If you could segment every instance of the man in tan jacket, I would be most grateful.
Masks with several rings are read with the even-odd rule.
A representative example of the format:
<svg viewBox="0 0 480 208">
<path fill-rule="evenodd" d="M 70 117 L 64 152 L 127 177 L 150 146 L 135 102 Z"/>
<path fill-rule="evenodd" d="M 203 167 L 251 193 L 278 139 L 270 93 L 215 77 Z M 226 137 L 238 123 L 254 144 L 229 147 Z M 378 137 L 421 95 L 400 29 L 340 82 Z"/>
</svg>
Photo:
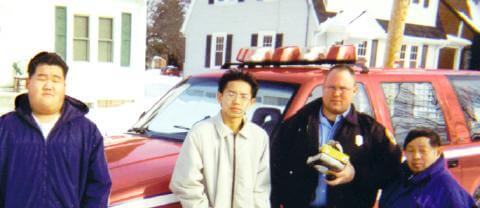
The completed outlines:
<svg viewBox="0 0 480 208">
<path fill-rule="evenodd" d="M 270 208 L 269 197 L 270 193 L 269 141 L 266 132 L 260 127 L 245 118 L 245 112 L 255 101 L 258 85 L 254 78 L 250 74 L 237 71 L 228 71 L 220 78 L 217 97 L 221 110 L 217 116 L 202 121 L 194 125 L 184 141 L 170 184 L 170 188 L 179 199 L 183 208 L 225 208 L 229 207 L 242 208 Z"/>
</svg>

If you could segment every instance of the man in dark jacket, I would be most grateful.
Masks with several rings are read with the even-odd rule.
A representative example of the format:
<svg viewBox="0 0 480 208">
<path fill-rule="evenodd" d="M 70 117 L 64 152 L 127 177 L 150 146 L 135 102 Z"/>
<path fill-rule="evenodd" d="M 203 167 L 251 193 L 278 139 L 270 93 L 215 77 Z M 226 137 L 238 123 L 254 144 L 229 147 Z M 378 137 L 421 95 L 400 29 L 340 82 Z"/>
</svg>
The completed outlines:
<svg viewBox="0 0 480 208">
<path fill-rule="evenodd" d="M 354 70 L 349 66 L 343 65 L 338 65 L 331 68 L 325 78 L 323 89 L 323 97 L 316 100 L 300 109 L 295 115 L 284 122 L 274 136 L 271 149 L 272 183 L 272 207 L 279 207 L 281 203 L 286 208 L 337 207 L 370 207 L 374 204 L 377 192 L 385 183 L 394 177 L 400 166 L 401 151 L 391 134 L 381 125 L 368 115 L 357 112 L 352 104 L 357 89 Z M 319 147 L 332 139 L 340 143 L 344 152 L 350 156 L 350 160 L 343 169 L 337 172 L 333 171 L 328 171 L 327 175 L 331 175 L 332 179 L 319 172 L 319 169 L 306 163 L 308 157 L 319 153 Z"/>
<path fill-rule="evenodd" d="M 404 141 L 404 148 L 406 160 L 402 165 L 400 177 L 398 177 L 383 189 L 379 204 L 379 208 L 400 208 L 409 207 L 426 208 L 430 207 L 439 208 L 470 208 L 477 207 L 473 198 L 467 191 L 463 189 L 450 173 L 446 166 L 446 161 L 442 153 L 440 136 L 431 129 L 425 128 L 418 128 L 410 131 L 407 135 Z"/>
<path fill-rule="evenodd" d="M 15 99 L 16 110 L 0 117 L 0 207 L 14 208 L 27 207 L 31 208 L 76 207 L 107 207 L 111 183 L 104 152 L 103 139 L 96 126 L 84 116 L 88 111 L 87 106 L 81 102 L 65 95 L 65 79 L 68 69 L 64 61 L 55 53 L 41 52 L 31 59 L 28 68 L 29 77 L 27 81 L 28 93 L 20 95 Z"/>
</svg>

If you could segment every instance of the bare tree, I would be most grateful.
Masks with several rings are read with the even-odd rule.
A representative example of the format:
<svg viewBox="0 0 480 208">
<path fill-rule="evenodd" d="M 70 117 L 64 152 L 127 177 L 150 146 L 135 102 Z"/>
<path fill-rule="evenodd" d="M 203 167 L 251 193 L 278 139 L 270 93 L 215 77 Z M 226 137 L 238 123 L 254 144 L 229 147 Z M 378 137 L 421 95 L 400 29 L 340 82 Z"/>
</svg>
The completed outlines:
<svg viewBox="0 0 480 208">
<path fill-rule="evenodd" d="M 179 66 L 182 70 L 185 54 L 185 39 L 180 31 L 184 18 L 184 14 L 187 3 L 181 0 L 148 0 L 147 41 L 147 48 L 146 61 L 150 62 L 154 56 L 160 56 L 167 60 L 167 64 Z"/>
</svg>

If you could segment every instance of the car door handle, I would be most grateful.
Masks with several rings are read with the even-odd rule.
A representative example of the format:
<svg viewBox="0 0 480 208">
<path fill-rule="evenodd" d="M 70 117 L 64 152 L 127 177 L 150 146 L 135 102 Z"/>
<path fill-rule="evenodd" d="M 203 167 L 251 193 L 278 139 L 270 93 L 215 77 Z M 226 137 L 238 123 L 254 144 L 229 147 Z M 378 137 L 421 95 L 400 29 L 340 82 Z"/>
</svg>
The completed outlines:
<svg viewBox="0 0 480 208">
<path fill-rule="evenodd" d="M 451 159 L 447 161 L 448 167 L 449 168 L 454 168 L 458 167 L 459 163 L 458 159 Z"/>
</svg>

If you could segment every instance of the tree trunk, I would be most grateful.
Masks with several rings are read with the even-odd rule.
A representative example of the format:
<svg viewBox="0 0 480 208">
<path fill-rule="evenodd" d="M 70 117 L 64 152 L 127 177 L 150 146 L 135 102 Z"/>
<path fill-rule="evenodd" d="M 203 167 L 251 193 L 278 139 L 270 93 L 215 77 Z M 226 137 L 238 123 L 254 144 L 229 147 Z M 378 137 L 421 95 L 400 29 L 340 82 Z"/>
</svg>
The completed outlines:
<svg viewBox="0 0 480 208">
<path fill-rule="evenodd" d="M 395 60 L 398 60 L 399 52 L 402 44 L 403 36 L 410 0 L 394 0 L 394 3 L 392 9 L 391 15 L 391 19 L 388 25 L 388 34 L 386 50 L 384 65 L 384 67 L 389 68 L 393 68 Z"/>
</svg>

